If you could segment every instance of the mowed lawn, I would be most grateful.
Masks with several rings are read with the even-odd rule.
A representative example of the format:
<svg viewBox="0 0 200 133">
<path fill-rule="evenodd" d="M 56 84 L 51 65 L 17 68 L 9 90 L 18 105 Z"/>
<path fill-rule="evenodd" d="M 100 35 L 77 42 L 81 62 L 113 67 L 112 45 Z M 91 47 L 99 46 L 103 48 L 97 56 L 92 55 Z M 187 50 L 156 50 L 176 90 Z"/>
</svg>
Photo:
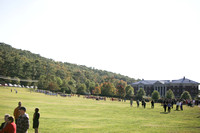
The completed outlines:
<svg viewBox="0 0 200 133">
<path fill-rule="evenodd" d="M 139 108 L 136 107 L 136 103 L 135 100 L 133 106 L 131 109 L 129 101 L 123 102 L 111 101 L 108 99 L 105 101 L 98 101 L 81 97 L 66 97 L 66 98 L 58 96 L 50 96 L 40 93 L 30 92 L 29 89 L 21 88 L 16 88 L 18 91 L 18 93 L 12 92 L 10 87 L 0 87 L 0 123 L 3 123 L 3 118 L 6 113 L 13 115 L 14 108 L 16 107 L 19 101 L 21 101 L 23 106 L 27 107 L 27 112 L 30 118 L 30 128 L 28 131 L 29 133 L 33 133 L 32 122 L 34 110 L 37 106 L 40 110 L 40 114 L 41 116 L 40 121 L 39 132 L 42 133 L 83 133 L 81 132 L 90 133 L 141 133 L 145 132 L 150 133 L 200 133 L 200 108 L 196 106 L 192 108 L 190 107 L 184 106 L 184 111 L 175 111 L 175 109 L 172 109 L 171 113 L 163 113 L 163 107 L 159 104 L 155 104 L 155 108 L 153 109 L 150 108 L 150 103 L 147 103 L 146 109 L 142 108 L 140 104 Z"/>
</svg>

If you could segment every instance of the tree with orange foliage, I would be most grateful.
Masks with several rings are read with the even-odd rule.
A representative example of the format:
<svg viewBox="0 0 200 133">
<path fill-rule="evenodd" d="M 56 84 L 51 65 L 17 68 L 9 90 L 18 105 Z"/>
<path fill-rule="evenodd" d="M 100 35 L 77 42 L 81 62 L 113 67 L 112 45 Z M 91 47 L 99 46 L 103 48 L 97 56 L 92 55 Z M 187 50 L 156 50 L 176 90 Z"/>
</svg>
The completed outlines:
<svg viewBox="0 0 200 133">
<path fill-rule="evenodd" d="M 92 94 L 98 95 L 101 94 L 101 89 L 98 83 L 96 83 L 95 87 Z"/>
<path fill-rule="evenodd" d="M 107 82 L 103 82 L 100 87 L 101 91 L 101 94 L 105 96 L 112 96 L 116 95 L 116 89 L 113 84 L 114 83 Z"/>
<path fill-rule="evenodd" d="M 126 89 L 125 89 L 127 85 L 127 83 L 125 81 L 121 80 L 119 81 L 118 82 L 116 86 L 117 92 L 117 93 L 120 98 L 124 98 L 126 95 Z"/>
</svg>

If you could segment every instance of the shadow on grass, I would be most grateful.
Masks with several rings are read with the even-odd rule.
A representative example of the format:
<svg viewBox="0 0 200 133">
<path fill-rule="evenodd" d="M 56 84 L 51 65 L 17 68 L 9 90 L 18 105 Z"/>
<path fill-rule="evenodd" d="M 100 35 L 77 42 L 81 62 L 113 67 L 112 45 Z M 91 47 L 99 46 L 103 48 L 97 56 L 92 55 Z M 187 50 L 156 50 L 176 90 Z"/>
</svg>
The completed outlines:
<svg viewBox="0 0 200 133">
<path fill-rule="evenodd" d="M 169 112 L 160 112 L 160 114 L 169 114 Z"/>
</svg>

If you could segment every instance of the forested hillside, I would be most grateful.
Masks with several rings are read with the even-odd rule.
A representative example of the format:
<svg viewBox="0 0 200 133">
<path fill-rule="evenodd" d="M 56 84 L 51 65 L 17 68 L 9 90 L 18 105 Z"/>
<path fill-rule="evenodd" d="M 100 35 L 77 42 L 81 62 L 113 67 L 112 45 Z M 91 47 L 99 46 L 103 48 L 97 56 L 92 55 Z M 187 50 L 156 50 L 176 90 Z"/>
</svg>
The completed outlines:
<svg viewBox="0 0 200 133">
<path fill-rule="evenodd" d="M 135 82 L 136 80 L 132 78 L 118 74 L 110 72 L 87 67 L 82 65 L 78 65 L 65 62 L 66 63 L 59 62 L 53 61 L 55 60 L 45 58 L 40 56 L 41 55 L 31 53 L 31 52 L 19 49 L 16 49 L 11 46 L 4 43 L 0 43 L 0 76 L 8 77 L 17 79 L 19 80 L 13 80 L 5 79 L 1 78 L 0 80 L 1 84 L 7 83 L 20 84 L 25 86 L 30 85 L 34 85 L 39 87 L 37 88 L 55 91 L 63 91 L 68 93 L 89 94 L 94 94 L 112 96 L 120 96 L 118 88 L 119 86 L 123 89 L 129 84 Z M 20 81 L 20 79 L 34 80 L 38 80 L 38 82 L 30 82 Z"/>
</svg>

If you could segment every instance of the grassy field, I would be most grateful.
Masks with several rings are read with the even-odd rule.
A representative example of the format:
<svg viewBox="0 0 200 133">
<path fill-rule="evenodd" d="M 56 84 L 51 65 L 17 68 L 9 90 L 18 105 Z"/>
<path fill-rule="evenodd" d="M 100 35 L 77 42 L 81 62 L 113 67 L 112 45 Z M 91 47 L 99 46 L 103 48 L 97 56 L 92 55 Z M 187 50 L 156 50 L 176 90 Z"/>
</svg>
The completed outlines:
<svg viewBox="0 0 200 133">
<path fill-rule="evenodd" d="M 16 107 L 19 101 L 21 101 L 23 106 L 27 107 L 27 112 L 30 118 L 30 126 L 29 133 L 33 133 L 32 122 L 34 110 L 37 106 L 40 110 L 40 114 L 41 116 L 40 120 L 39 133 L 83 133 L 81 132 L 89 133 L 111 133 L 109 132 L 118 133 L 141 133 L 145 132 L 150 133 L 200 133 L 200 108 L 196 106 L 192 108 L 190 107 L 184 106 L 184 111 L 176 111 L 172 109 L 171 113 L 163 113 L 163 107 L 159 104 L 155 104 L 155 108 L 153 109 L 150 108 L 150 103 L 147 103 L 146 109 L 142 108 L 141 105 L 138 109 L 136 106 L 136 102 L 134 101 L 133 107 L 130 107 L 129 101 L 123 102 L 110 101 L 108 98 L 107 101 L 99 101 L 88 99 L 82 97 L 76 97 L 66 98 L 58 96 L 48 96 L 44 94 L 39 93 L 31 92 L 27 89 L 21 88 L 15 88 L 19 91 L 17 94 L 9 90 L 12 88 L 0 87 L 0 123 L 3 123 L 3 118 L 6 113 L 13 115 L 14 108 Z"/>
</svg>

